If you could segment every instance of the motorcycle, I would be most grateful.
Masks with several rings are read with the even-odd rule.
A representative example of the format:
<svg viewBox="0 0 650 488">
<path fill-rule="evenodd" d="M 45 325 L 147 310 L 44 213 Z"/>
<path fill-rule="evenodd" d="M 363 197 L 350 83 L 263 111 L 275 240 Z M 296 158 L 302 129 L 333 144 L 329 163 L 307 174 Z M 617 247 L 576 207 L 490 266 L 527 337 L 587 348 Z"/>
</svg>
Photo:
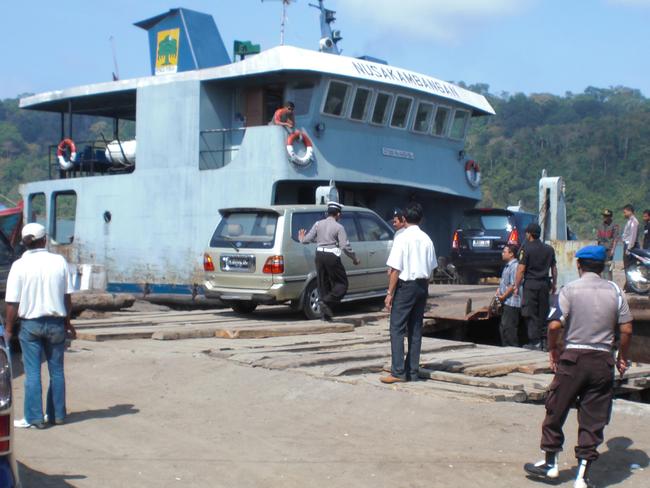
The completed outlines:
<svg viewBox="0 0 650 488">
<path fill-rule="evenodd" d="M 636 248 L 628 251 L 633 261 L 628 267 L 626 271 L 627 282 L 632 291 L 638 294 L 648 294 L 650 291 L 650 251 Z"/>
</svg>

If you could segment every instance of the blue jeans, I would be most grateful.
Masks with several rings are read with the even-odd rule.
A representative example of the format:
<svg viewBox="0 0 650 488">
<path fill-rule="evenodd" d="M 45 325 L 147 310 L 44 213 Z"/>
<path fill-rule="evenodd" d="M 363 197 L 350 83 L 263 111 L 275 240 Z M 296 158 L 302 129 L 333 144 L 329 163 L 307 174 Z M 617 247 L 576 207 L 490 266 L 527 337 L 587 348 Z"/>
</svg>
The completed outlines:
<svg viewBox="0 0 650 488">
<path fill-rule="evenodd" d="M 50 421 L 63 420 L 66 414 L 65 401 L 64 357 L 65 343 L 65 336 L 64 317 L 43 317 L 36 319 L 22 319 L 19 336 L 25 375 L 24 416 L 27 422 L 34 424 L 43 423 L 41 372 L 41 359 L 44 353 L 47 362 L 50 379 L 50 384 L 48 389 L 46 411 Z"/>
</svg>

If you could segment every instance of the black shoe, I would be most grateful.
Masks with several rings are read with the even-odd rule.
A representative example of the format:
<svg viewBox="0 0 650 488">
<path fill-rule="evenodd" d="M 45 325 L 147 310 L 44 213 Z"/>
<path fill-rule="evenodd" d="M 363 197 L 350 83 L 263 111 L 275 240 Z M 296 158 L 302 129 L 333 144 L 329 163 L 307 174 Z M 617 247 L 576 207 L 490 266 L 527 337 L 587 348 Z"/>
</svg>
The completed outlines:
<svg viewBox="0 0 650 488">
<path fill-rule="evenodd" d="M 524 465 L 524 469 L 528 474 L 537 478 L 549 480 L 557 479 L 559 475 L 559 468 L 557 464 L 549 464 L 544 460 L 534 463 L 527 463 Z"/>
<path fill-rule="evenodd" d="M 331 309 L 328 305 L 321 301 L 320 304 L 321 318 L 326 321 L 332 321 L 333 315 L 333 313 Z"/>
</svg>

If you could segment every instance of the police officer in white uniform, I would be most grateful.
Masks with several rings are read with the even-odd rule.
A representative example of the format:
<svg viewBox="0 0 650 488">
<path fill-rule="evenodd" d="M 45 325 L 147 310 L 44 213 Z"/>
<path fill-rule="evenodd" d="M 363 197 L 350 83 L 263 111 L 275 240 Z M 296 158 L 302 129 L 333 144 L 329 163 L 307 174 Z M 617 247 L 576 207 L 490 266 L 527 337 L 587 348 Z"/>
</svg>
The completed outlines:
<svg viewBox="0 0 650 488">
<path fill-rule="evenodd" d="M 591 486 L 588 478 L 590 465 L 598 458 L 597 448 L 603 441 L 604 428 L 608 424 L 612 405 L 614 381 L 614 365 L 622 376 L 627 368 L 628 351 L 632 333 L 632 317 L 626 298 L 616 284 L 600 278 L 607 256 L 606 248 L 600 246 L 586 246 L 576 253 L 580 278 L 570 283 L 561 290 L 549 316 L 548 340 L 551 368 L 555 373 L 546 402 L 546 414 L 542 427 L 541 449 L 545 452 L 545 459 L 535 464 L 525 464 L 524 469 L 530 476 L 546 480 L 559 478 L 558 454 L 562 449 L 564 438 L 562 428 L 570 409 L 577 402 L 579 433 L 575 454 L 578 461 L 578 472 L 573 488 L 587 488 Z M 613 355 L 616 327 L 620 330 L 620 344 L 617 357 Z M 563 328 L 564 348 L 560 350 L 559 339 Z"/>
<path fill-rule="evenodd" d="M 330 321 L 332 317 L 331 305 L 339 303 L 346 293 L 348 286 L 348 281 L 346 271 L 340 259 L 342 252 L 352 259 L 354 264 L 359 265 L 360 261 L 351 247 L 344 226 L 339 223 L 343 206 L 336 202 L 329 202 L 327 209 L 327 218 L 317 221 L 307 233 L 304 228 L 299 230 L 299 242 L 306 244 L 315 242 L 317 246 L 315 260 L 317 275 L 321 315 L 324 320 Z"/>
<path fill-rule="evenodd" d="M 418 375 L 421 345 L 423 316 L 428 295 L 428 283 L 437 261 L 434 247 L 430 237 L 419 228 L 423 215 L 422 207 L 417 203 L 412 203 L 404 210 L 405 227 L 395 238 L 387 263 L 390 269 L 388 290 L 385 305 L 390 312 L 391 364 L 391 374 L 380 378 L 383 383 L 392 383 L 416 380 Z M 404 356 L 404 336 L 408 338 L 408 353 Z"/>
</svg>

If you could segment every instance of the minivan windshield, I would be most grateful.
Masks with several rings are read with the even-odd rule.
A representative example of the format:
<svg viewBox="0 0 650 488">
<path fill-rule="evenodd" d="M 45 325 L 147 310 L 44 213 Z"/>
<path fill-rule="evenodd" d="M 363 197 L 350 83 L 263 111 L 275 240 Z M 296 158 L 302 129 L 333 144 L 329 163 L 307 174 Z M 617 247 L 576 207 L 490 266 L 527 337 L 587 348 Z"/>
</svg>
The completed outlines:
<svg viewBox="0 0 650 488">
<path fill-rule="evenodd" d="M 471 214 L 469 215 L 465 215 L 462 221 L 460 228 L 463 230 L 506 230 L 511 231 L 512 227 L 509 220 L 508 215 L 491 215 Z"/>
<path fill-rule="evenodd" d="M 264 211 L 244 211 L 240 212 L 234 212 L 225 214 L 216 229 L 210 242 L 210 247 L 257 248 L 270 248 L 274 245 L 278 215 L 275 213 Z"/>
</svg>

